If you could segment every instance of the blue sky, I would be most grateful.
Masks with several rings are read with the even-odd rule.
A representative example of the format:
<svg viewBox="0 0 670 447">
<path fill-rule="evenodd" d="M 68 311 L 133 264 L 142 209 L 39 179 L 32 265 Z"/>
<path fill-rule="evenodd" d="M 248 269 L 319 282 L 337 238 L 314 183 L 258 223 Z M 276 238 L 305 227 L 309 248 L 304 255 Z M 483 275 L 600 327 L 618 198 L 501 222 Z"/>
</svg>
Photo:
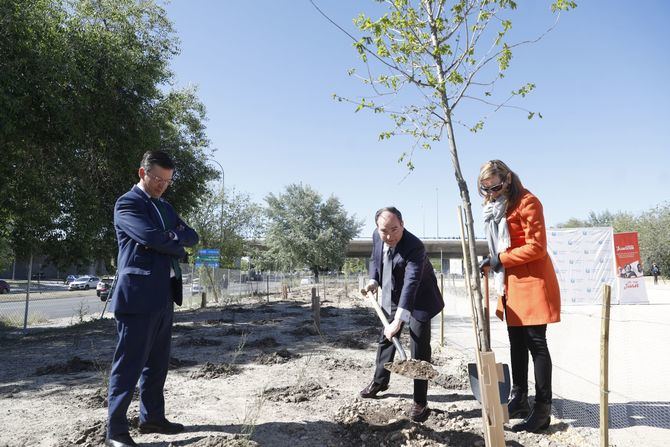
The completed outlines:
<svg viewBox="0 0 670 447">
<path fill-rule="evenodd" d="M 288 183 L 308 184 L 325 196 L 336 195 L 349 212 L 364 220 L 363 237 L 374 230 L 373 214 L 378 207 L 393 204 L 403 212 L 407 229 L 423 237 L 442 236 L 458 236 L 456 208 L 461 203 L 445 139 L 431 150 L 414 153 L 415 170 L 407 177 L 407 169 L 396 160 L 412 144 L 407 138 L 378 142 L 379 132 L 389 129 L 389 118 L 364 112 L 354 113 L 354 106 L 332 101 L 332 93 L 350 97 L 371 92 L 346 73 L 349 68 L 362 68 L 350 39 L 320 16 L 307 0 L 260 1 L 174 0 L 166 8 L 181 42 L 181 54 L 172 61 L 176 87 L 195 85 L 208 113 L 207 133 L 225 170 L 225 185 L 247 193 L 260 204 L 268 193 L 280 193 Z M 519 105 L 543 113 L 543 120 L 528 120 L 524 112 L 505 110 L 492 114 L 489 108 L 463 107 L 463 116 L 489 116 L 484 131 L 474 135 L 462 127 L 455 129 L 461 165 L 470 189 L 477 235 L 483 235 L 476 179 L 480 165 L 488 159 L 502 158 L 543 203 L 548 227 L 573 217 L 586 218 L 589 211 L 618 210 L 640 213 L 670 198 L 666 190 L 670 172 L 670 3 L 660 0 L 633 3 L 578 0 L 578 8 L 562 16 L 556 28 L 539 42 L 516 51 L 506 78 L 514 86 L 533 81 L 538 88 Z M 519 2 L 518 16 L 512 16 L 514 37 L 532 37 L 553 23 L 548 0 Z M 371 0 L 317 0 L 317 4 L 345 29 L 355 32 L 351 19 L 361 12 L 373 13 L 379 6 Z"/>
</svg>

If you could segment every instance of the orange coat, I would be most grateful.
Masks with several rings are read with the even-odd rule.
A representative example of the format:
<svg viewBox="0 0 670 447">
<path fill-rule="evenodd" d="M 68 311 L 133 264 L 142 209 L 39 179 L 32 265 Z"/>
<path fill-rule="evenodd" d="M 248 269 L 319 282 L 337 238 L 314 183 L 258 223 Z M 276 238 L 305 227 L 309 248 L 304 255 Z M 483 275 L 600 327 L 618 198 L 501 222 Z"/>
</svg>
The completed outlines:
<svg viewBox="0 0 670 447">
<path fill-rule="evenodd" d="M 560 291 L 554 268 L 547 252 L 546 233 L 542 203 L 532 194 L 525 189 L 515 207 L 508 209 L 506 215 L 511 241 L 510 248 L 498 255 L 505 269 L 505 297 L 499 297 L 496 314 L 502 321 L 505 309 L 508 326 L 517 326 L 540 325 L 560 321 Z"/>
</svg>

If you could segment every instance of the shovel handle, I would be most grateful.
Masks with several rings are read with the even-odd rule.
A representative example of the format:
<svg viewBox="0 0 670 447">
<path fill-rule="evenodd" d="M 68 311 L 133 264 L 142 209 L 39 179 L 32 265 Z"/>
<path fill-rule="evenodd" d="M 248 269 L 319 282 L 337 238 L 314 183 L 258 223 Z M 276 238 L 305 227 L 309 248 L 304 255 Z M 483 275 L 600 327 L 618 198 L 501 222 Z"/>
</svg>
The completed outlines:
<svg viewBox="0 0 670 447">
<path fill-rule="evenodd" d="M 382 323 L 385 329 L 389 326 L 389 323 L 381 308 L 377 302 L 376 298 L 373 293 L 368 291 L 367 296 L 372 303 L 373 307 Z M 399 339 L 394 335 L 391 340 L 395 347 L 399 355 L 401 361 L 407 360 L 407 356 L 399 341 Z"/>
</svg>

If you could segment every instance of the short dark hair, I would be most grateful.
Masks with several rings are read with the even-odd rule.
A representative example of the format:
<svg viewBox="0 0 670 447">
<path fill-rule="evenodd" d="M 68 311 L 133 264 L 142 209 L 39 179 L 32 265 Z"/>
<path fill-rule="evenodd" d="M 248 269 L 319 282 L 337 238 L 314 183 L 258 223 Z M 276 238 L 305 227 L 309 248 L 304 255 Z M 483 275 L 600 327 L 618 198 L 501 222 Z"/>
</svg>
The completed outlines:
<svg viewBox="0 0 670 447">
<path fill-rule="evenodd" d="M 156 165 L 162 168 L 166 169 L 175 170 L 175 163 L 167 153 L 158 149 L 157 151 L 148 151 L 144 153 L 141 163 L 141 167 L 145 169 L 145 171 L 150 171 L 152 167 Z"/>
<path fill-rule="evenodd" d="M 375 223 L 377 226 L 377 222 L 380 215 L 384 212 L 389 212 L 395 215 L 399 220 L 402 224 L 403 221 L 401 212 L 395 207 L 392 206 L 388 207 L 384 207 L 379 209 L 375 214 Z"/>
</svg>

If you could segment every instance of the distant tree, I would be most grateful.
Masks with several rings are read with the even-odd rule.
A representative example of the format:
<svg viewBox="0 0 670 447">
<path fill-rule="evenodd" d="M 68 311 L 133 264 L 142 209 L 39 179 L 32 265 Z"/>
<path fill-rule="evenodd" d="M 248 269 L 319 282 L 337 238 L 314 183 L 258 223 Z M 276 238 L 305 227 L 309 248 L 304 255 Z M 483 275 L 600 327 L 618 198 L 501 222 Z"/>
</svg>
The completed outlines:
<svg viewBox="0 0 670 447">
<path fill-rule="evenodd" d="M 221 255 L 221 266 L 231 268 L 235 260 L 252 253 L 251 241 L 260 237 L 263 227 L 263 210 L 261 206 L 251 201 L 248 194 L 238 192 L 233 189 L 227 190 L 223 196 L 220 190 L 216 192 L 209 189 L 197 202 L 197 207 L 188 214 L 188 221 L 198 233 L 200 237 L 199 245 L 194 247 L 194 251 L 203 248 L 219 248 Z"/>
<path fill-rule="evenodd" d="M 670 273 L 670 202 L 666 202 L 646 212 L 641 214 L 637 228 L 639 239 L 642 261 L 645 271 L 649 273 L 653 262 L 657 263 L 664 277 L 668 277 Z"/>
<path fill-rule="evenodd" d="M 346 258 L 343 266 L 342 270 L 345 274 L 362 273 L 367 273 L 366 264 L 364 259 L 358 258 Z"/>
<path fill-rule="evenodd" d="M 399 160 L 405 162 L 411 171 L 414 167 L 411 157 L 415 148 L 429 149 L 444 138 L 446 133 L 455 178 L 458 185 L 465 214 L 470 271 L 475 273 L 478 269 L 474 241 L 475 235 L 470 196 L 467 183 L 462 174 L 456 142 L 455 125 L 463 125 L 473 132 L 479 132 L 484 126 L 485 118 L 467 124 L 467 113 L 458 117 L 454 114 L 463 101 L 473 101 L 494 111 L 507 107 L 523 110 L 529 119 L 542 115 L 509 103 L 514 99 L 524 97 L 534 90 L 535 84 L 528 82 L 503 91 L 495 88 L 510 66 L 514 50 L 520 46 L 538 41 L 542 35 L 534 39 L 512 41 L 509 31 L 512 27 L 511 12 L 517 7 L 513 0 L 394 0 L 382 1 L 378 0 L 385 12 L 377 19 L 361 14 L 353 21 L 363 35 L 357 39 L 337 25 L 354 40 L 354 46 L 366 67 L 359 73 L 352 69 L 350 74 L 358 77 L 373 89 L 373 95 L 352 100 L 334 94 L 335 100 L 356 103 L 356 111 L 365 109 L 377 113 L 385 113 L 391 118 L 393 128 L 378 135 L 381 141 L 397 135 L 406 135 L 414 140 L 411 150 L 402 154 Z M 476 327 L 480 328 L 478 336 L 482 350 L 489 350 L 490 342 L 484 333 L 482 295 L 479 275 L 472 274 L 472 289 L 476 310 Z M 551 3 L 551 10 L 556 13 L 576 7 L 575 2 L 568 0 L 556 0 Z"/>
<path fill-rule="evenodd" d="M 557 224 L 557 228 L 599 227 L 613 227 L 615 232 L 635 231 L 637 224 L 635 216 L 627 212 L 619 211 L 613 213 L 606 209 L 605 211 L 598 213 L 591 210 L 587 219 L 572 218 L 565 222 Z"/>
<path fill-rule="evenodd" d="M 270 265 L 286 270 L 290 270 L 305 266 L 313 272 L 318 283 L 319 272 L 341 268 L 345 259 L 348 241 L 357 236 L 363 224 L 353 216 L 348 216 L 339 200 L 333 195 L 323 202 L 321 195 L 310 187 L 296 184 L 286 186 L 286 191 L 278 195 L 270 194 L 266 197 L 267 205 L 266 213 L 267 219 L 267 229 L 265 235 L 266 250 L 258 262 L 264 265 Z"/>
</svg>

